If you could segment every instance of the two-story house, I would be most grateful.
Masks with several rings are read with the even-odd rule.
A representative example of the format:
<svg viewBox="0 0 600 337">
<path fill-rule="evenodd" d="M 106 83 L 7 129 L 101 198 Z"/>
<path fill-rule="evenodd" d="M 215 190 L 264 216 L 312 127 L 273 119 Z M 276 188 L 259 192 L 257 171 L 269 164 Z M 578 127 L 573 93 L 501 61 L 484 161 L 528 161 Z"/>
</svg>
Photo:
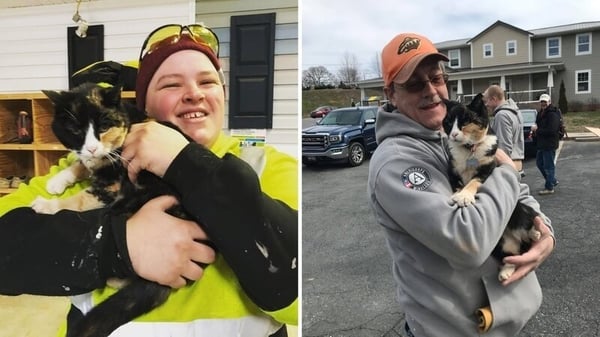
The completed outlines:
<svg viewBox="0 0 600 337">
<path fill-rule="evenodd" d="M 600 47 L 600 21 L 578 23 L 538 29 L 527 31 L 501 21 L 497 21 L 477 35 L 470 38 L 440 42 L 435 44 L 439 51 L 447 55 L 450 60 L 447 65 L 447 71 L 450 75 L 448 85 L 450 98 L 469 101 L 472 96 L 485 90 L 489 85 L 498 84 L 506 90 L 508 96 L 519 103 L 536 102 L 542 93 L 550 94 L 554 102 L 558 103 L 560 82 L 564 82 L 566 98 L 570 104 L 578 103 L 584 105 L 597 104 L 600 96 L 600 58 L 593 54 L 594 40 Z M 360 82 L 358 87 L 365 88 L 382 87 L 383 83 L 381 79 Z"/>
</svg>

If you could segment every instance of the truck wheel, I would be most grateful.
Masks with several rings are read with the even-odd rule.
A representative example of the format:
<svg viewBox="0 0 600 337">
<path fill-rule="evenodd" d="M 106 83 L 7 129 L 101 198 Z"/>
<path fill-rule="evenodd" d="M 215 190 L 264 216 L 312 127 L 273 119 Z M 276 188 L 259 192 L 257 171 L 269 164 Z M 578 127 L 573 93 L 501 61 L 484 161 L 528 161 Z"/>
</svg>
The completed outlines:
<svg viewBox="0 0 600 337">
<path fill-rule="evenodd" d="M 357 142 L 354 142 L 350 144 L 349 149 L 348 164 L 353 167 L 358 166 L 362 164 L 365 158 L 365 151 L 364 147 L 361 143 Z"/>
</svg>

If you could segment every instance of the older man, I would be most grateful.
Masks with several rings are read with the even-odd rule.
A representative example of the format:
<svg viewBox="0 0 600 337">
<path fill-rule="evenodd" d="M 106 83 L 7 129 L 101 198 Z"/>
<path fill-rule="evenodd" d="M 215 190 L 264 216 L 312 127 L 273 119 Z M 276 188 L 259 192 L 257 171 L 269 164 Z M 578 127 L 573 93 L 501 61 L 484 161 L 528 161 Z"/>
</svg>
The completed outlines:
<svg viewBox="0 0 600 337">
<path fill-rule="evenodd" d="M 371 159 L 367 189 L 376 220 L 383 228 L 393 263 L 393 272 L 397 285 L 398 300 L 406 318 L 405 331 L 407 336 L 426 337 L 460 337 L 479 336 L 475 313 L 478 308 L 491 306 L 494 323 L 485 336 L 515 336 L 538 309 L 542 299 L 540 286 L 533 271 L 553 250 L 554 242 L 549 219 L 541 213 L 539 203 L 529 195 L 527 185 L 520 184 L 520 177 L 511 159 L 500 149 L 496 157 L 499 165 L 484 183 L 473 206 L 459 207 L 451 202 L 452 189 L 448 177 L 449 162 L 445 147 L 447 138 L 442 129 L 442 121 L 447 111 L 441 99 L 448 97 L 443 61 L 448 61 L 425 36 L 409 33 L 395 36 L 384 48 L 382 54 L 384 89 L 390 102 L 379 109 L 376 124 L 378 147 Z M 512 277 L 501 283 L 497 278 L 499 262 L 490 256 L 502 233 L 518 200 L 533 207 L 539 215 L 534 222 L 543 235 L 525 255 L 504 258 L 506 262 L 519 265 Z"/>
</svg>

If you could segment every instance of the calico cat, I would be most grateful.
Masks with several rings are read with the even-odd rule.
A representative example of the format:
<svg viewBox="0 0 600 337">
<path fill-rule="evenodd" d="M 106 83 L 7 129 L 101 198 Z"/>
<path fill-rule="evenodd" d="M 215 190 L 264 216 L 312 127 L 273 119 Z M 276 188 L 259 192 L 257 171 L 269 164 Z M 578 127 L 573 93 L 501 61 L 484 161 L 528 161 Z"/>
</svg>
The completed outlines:
<svg viewBox="0 0 600 337">
<path fill-rule="evenodd" d="M 458 206 L 463 207 L 474 203 L 477 190 L 496 166 L 495 154 L 497 149 L 497 140 L 495 136 L 487 134 L 489 121 L 486 107 L 482 98 L 482 94 L 478 94 L 468 106 L 453 101 L 443 100 L 447 108 L 447 114 L 443 122 L 443 127 L 448 137 L 448 144 L 451 167 L 450 177 L 452 186 L 456 191 L 451 198 Z M 540 239 L 541 233 L 534 228 L 533 220 L 537 213 L 530 207 L 518 201 L 500 240 L 491 254 L 501 262 L 503 258 L 510 255 L 518 255 L 527 251 L 531 246 L 532 242 Z M 498 275 L 500 281 L 506 280 L 514 273 L 516 266 L 511 264 L 503 264 Z"/>
<path fill-rule="evenodd" d="M 51 194 L 60 194 L 69 186 L 78 181 L 89 178 L 91 183 L 87 189 L 71 197 L 64 199 L 46 199 L 39 196 L 31 206 L 39 213 L 53 214 L 62 209 L 81 211 L 108 206 L 110 214 L 130 216 L 149 200 L 160 195 L 177 195 L 162 179 L 147 171 L 140 171 L 136 185 L 130 182 L 120 157 L 120 150 L 131 124 L 145 120 L 146 116 L 132 105 L 127 105 L 120 100 L 121 89 L 117 87 L 104 88 L 91 83 L 85 83 L 69 91 L 43 91 L 50 99 L 54 105 L 55 114 L 52 124 L 52 130 L 63 145 L 77 154 L 79 160 L 65 170 L 59 172 L 48 181 L 46 188 Z M 69 327 L 68 337 L 106 337 L 120 326 L 143 314 L 148 312 L 166 301 L 171 288 L 136 277 L 128 280 L 125 286 L 105 301 L 96 306 L 73 327 Z M 167 211 L 171 214 L 183 218 L 189 218 L 179 205 Z"/>
</svg>

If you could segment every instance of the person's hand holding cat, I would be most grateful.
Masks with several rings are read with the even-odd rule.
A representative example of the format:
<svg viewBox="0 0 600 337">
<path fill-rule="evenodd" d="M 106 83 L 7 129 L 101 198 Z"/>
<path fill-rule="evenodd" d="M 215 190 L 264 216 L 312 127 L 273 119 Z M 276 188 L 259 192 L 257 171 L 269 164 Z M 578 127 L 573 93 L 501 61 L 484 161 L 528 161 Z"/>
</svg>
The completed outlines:
<svg viewBox="0 0 600 337">
<path fill-rule="evenodd" d="M 201 228 L 193 221 L 185 220 L 169 215 L 164 211 L 178 203 L 174 196 L 161 196 L 149 201 L 127 221 L 127 244 L 131 262 L 136 273 L 141 277 L 170 287 L 177 288 L 185 286 L 186 280 L 199 280 L 203 274 L 203 269 L 196 262 L 209 264 L 215 261 L 215 251 L 209 246 L 193 240 L 206 240 L 207 236 Z"/>
<path fill-rule="evenodd" d="M 506 286 L 526 276 L 530 272 L 534 270 L 545 261 L 546 258 L 550 255 L 554 248 L 555 242 L 550 230 L 548 226 L 543 222 L 542 217 L 538 216 L 534 218 L 534 225 L 538 231 L 542 233 L 540 240 L 532 242 L 531 248 L 525 253 L 521 255 L 507 256 L 503 261 L 518 266 L 512 276 L 501 283 Z"/>
<path fill-rule="evenodd" d="M 184 136 L 177 131 L 173 129 L 155 122 L 146 122 L 148 123 L 134 124 L 129 132 L 123 145 L 122 157 L 128 170 L 128 175 L 131 181 L 135 182 L 138 174 L 142 170 L 147 170 L 162 178 L 171 163 L 177 155 L 189 142 Z"/>
</svg>

